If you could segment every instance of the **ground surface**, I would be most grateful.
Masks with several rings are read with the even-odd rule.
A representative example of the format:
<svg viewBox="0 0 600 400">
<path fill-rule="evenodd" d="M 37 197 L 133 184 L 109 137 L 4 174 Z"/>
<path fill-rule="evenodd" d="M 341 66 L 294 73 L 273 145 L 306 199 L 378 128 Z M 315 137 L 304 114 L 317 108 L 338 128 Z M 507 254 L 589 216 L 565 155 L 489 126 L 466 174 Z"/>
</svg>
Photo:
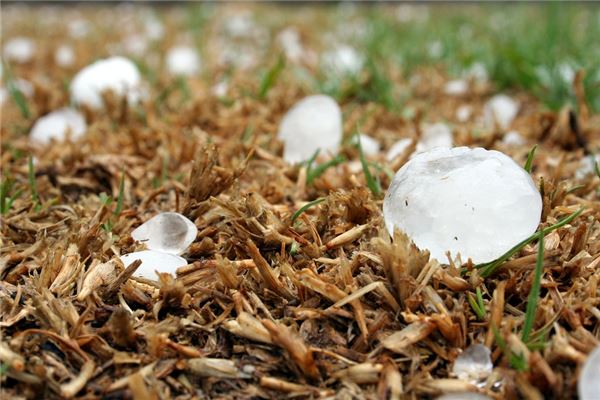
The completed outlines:
<svg viewBox="0 0 600 400">
<path fill-rule="evenodd" d="M 2 397 L 8 398 L 74 397 L 99 398 L 314 398 L 424 398 L 455 390 L 479 391 L 495 398 L 574 398 L 579 369 L 600 338 L 600 207 L 597 174 L 575 177 L 585 155 L 600 151 L 598 48 L 598 8 L 416 8 L 298 7 L 203 7 L 144 9 L 133 6 L 72 9 L 2 6 L 2 40 L 23 34 L 38 44 L 34 59 L 24 64 L 3 63 L 3 84 L 12 76 L 28 80 L 35 89 L 29 98 L 10 92 L 2 107 L 2 204 L 0 277 Z M 532 173 L 544 196 L 543 229 L 584 207 L 576 219 L 545 236 L 541 285 L 531 336 L 523 343 L 525 312 L 536 266 L 537 240 L 527 245 L 485 278 L 472 264 L 441 266 L 398 235 L 392 244 L 382 221 L 382 196 L 393 172 L 408 160 L 408 152 L 388 162 L 384 152 L 401 137 L 418 139 L 423 122 L 444 122 L 453 128 L 454 144 L 502 150 L 523 165 L 531 148 L 537 144 Z M 68 82 L 81 67 L 110 54 L 125 54 L 136 60 L 148 84 L 149 100 L 133 108 L 109 96 L 105 112 L 86 112 L 88 129 L 83 139 L 34 149 L 26 136 L 36 118 L 69 103 Z M 281 116 L 297 99 L 320 91 L 336 96 L 344 113 L 344 161 L 316 175 L 305 166 L 289 166 L 281 159 L 282 145 L 275 138 Z M 200 231 L 175 279 L 164 275 L 160 283 L 133 281 L 114 259 L 141 247 L 131 239 L 130 231 L 160 211 L 180 211 L 192 219 Z M 478 386 L 451 377 L 451 366 L 461 350 L 473 343 L 483 343 L 491 348 L 494 372 Z M 200 76 L 175 79 L 164 70 L 163 57 L 170 45 L 183 42 L 199 47 L 204 65 Z M 509 129 L 485 125 L 480 119 L 486 99 L 501 90 L 520 103 L 519 112 Z M 339 42 L 353 44 L 366 59 L 357 73 L 346 74 L 322 67 L 319 55 Z M 357 128 L 380 141 L 383 150 L 370 159 L 371 182 L 357 163 L 359 152 L 349 141 Z M 290 25 L 298 31 L 306 52 L 297 60 L 283 61 L 276 34 Z M 73 46 L 76 56 L 73 66 L 58 67 L 52 57 L 60 44 Z M 134 43 L 152 20 L 165 27 L 162 38 Z M 448 95 L 444 87 L 453 76 L 468 81 L 467 93 Z M 517 130 L 526 141 L 519 146 L 501 141 L 509 130 Z M 487 69 L 488 78 L 466 73 L 479 59 Z M 292 221 L 293 214 L 310 201 L 324 198 Z M 472 115 L 459 121 L 456 110 L 468 105 Z"/>
</svg>

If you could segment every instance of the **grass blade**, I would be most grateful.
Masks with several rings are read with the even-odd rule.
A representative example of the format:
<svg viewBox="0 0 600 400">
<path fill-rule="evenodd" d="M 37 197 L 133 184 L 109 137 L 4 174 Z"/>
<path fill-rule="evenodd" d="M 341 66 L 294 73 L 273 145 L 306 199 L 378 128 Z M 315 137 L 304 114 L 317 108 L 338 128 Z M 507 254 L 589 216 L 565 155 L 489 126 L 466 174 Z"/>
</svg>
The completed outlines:
<svg viewBox="0 0 600 400">
<path fill-rule="evenodd" d="M 532 164 L 536 149 L 537 149 L 537 145 L 534 145 L 532 149 L 529 151 L 526 162 L 524 168 L 528 173 L 531 173 L 532 168 Z"/>
<path fill-rule="evenodd" d="M 293 225 L 297 218 L 304 212 L 310 208 L 324 201 L 326 199 L 324 198 L 319 198 L 317 199 L 312 201 L 308 203 L 303 206 L 292 215 L 291 224 Z"/>
<path fill-rule="evenodd" d="M 123 205 L 124 191 L 124 171 L 122 171 L 121 180 L 120 178 L 119 192 L 117 200 L 117 204 L 114 213 L 115 216 L 117 216 L 121 213 Z"/>
<path fill-rule="evenodd" d="M 261 81 L 259 87 L 258 96 L 261 100 L 266 98 L 266 95 L 276 82 L 285 67 L 285 58 L 283 55 L 279 55 L 277 63 L 269 69 Z"/>
<path fill-rule="evenodd" d="M 532 286 L 528 298 L 526 310 L 524 326 L 522 334 L 522 339 L 525 344 L 528 340 L 533 328 L 537 304 L 541 287 L 541 279 L 543 272 L 544 248 L 544 235 L 542 231 L 539 234 L 538 250 Z"/>
<path fill-rule="evenodd" d="M 357 140 L 360 159 L 364 175 L 368 186 L 374 196 L 379 197 L 382 191 L 380 183 L 374 178 L 369 169 L 369 164 L 365 157 L 362 147 L 360 137 L 357 129 Z"/>
<path fill-rule="evenodd" d="M 347 160 L 343 155 L 339 155 L 334 158 L 329 160 L 322 164 L 320 164 L 313 168 L 307 169 L 307 184 L 311 184 L 316 178 L 322 175 L 325 171 L 331 167 L 337 166 Z"/>
</svg>

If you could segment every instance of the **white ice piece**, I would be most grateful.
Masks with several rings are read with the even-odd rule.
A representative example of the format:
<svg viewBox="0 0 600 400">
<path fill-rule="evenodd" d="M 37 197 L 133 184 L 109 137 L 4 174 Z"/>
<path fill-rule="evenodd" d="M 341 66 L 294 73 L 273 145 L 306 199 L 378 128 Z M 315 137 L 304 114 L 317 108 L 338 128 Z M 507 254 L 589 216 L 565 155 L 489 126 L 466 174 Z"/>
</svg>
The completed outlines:
<svg viewBox="0 0 600 400">
<path fill-rule="evenodd" d="M 591 400 L 598 399 L 598 395 L 600 394 L 600 346 L 597 346 L 588 356 L 581 371 L 578 383 L 578 394 L 580 400 Z"/>
<path fill-rule="evenodd" d="M 103 107 L 103 102 L 102 93 L 105 91 L 112 91 L 117 95 L 121 97 L 126 96 L 129 103 L 133 104 L 139 102 L 143 96 L 143 93 L 140 74 L 135 64 L 127 58 L 117 56 L 97 61 L 87 66 L 78 72 L 72 81 L 70 90 L 72 100 L 79 105 L 84 104 L 95 109 L 99 109 Z"/>
<path fill-rule="evenodd" d="M 482 344 L 477 343 L 471 345 L 460 354 L 455 361 L 452 368 L 453 375 L 462 380 L 468 381 L 475 384 L 490 375 L 493 369 L 493 364 L 491 360 L 491 353 L 489 348 Z"/>
<path fill-rule="evenodd" d="M 5 42 L 3 50 L 3 55 L 6 61 L 13 61 L 19 63 L 26 63 L 30 61 L 34 57 L 36 49 L 35 43 L 31 39 L 24 37 L 14 37 Z"/>
<path fill-rule="evenodd" d="M 459 253 L 465 262 L 469 257 L 476 263 L 488 262 L 497 258 L 521 241 L 534 233 L 540 221 L 542 206 L 541 196 L 529 174 L 509 157 L 497 151 L 478 148 L 457 147 L 453 148 L 436 148 L 416 155 L 397 172 L 387 192 L 383 206 L 384 220 L 391 236 L 396 227 L 408 234 L 419 248 L 429 250 L 432 257 L 441 262 L 446 262 L 445 251 L 450 251 L 453 257 Z"/>
<path fill-rule="evenodd" d="M 462 95 L 466 93 L 468 89 L 468 84 L 465 80 L 461 79 L 452 80 L 447 82 L 444 87 L 444 93 L 448 95 L 454 96 L 458 96 Z"/>
<path fill-rule="evenodd" d="M 364 155 L 367 156 L 373 156 L 379 153 L 380 148 L 380 144 L 378 140 L 366 134 L 360 133 L 359 135 L 361 147 Z M 353 144 L 357 142 L 356 136 L 353 136 Z"/>
<path fill-rule="evenodd" d="M 33 126 L 30 132 L 30 140 L 37 145 L 45 145 L 49 143 L 53 140 L 58 141 L 63 141 L 69 133 L 71 139 L 75 140 L 83 135 L 87 128 L 86 122 L 82 114 L 71 108 L 61 108 L 50 113 L 38 119 Z"/>
<path fill-rule="evenodd" d="M 406 149 L 411 144 L 412 140 L 413 139 L 407 138 L 403 138 L 393 144 L 390 148 L 386 154 L 386 160 L 391 161 L 401 154 L 403 154 Z"/>
<path fill-rule="evenodd" d="M 153 217 L 132 231 L 131 237 L 135 240 L 144 243 L 148 249 L 173 254 L 181 254 L 186 251 L 189 246 L 194 240 L 197 234 L 197 228 L 194 223 L 184 216 L 178 213 L 172 212 L 164 212 Z"/>
<path fill-rule="evenodd" d="M 334 99 L 325 95 L 313 95 L 304 98 L 295 104 L 284 116 L 279 127 L 278 136 L 284 143 L 284 159 L 289 163 L 296 163 L 307 160 L 319 149 L 321 155 L 328 153 L 334 154 L 338 152 L 340 142 L 342 138 L 342 116 L 340 108 Z"/>
<path fill-rule="evenodd" d="M 171 74 L 176 75 L 191 76 L 197 74 L 200 70 L 200 58 L 197 52 L 194 48 L 187 46 L 177 46 L 170 49 L 167 54 L 166 61 L 167 69 Z"/>
<path fill-rule="evenodd" d="M 127 267 L 138 259 L 142 261 L 141 265 L 137 269 L 132 276 L 153 280 L 158 280 L 158 277 L 155 271 L 166 273 L 175 274 L 176 270 L 181 267 L 187 265 L 187 261 L 183 258 L 177 255 L 151 250 L 145 250 L 122 255 L 120 258 L 126 268 Z"/>
<path fill-rule="evenodd" d="M 346 45 L 340 45 L 335 48 L 324 53 L 322 57 L 324 65 L 333 72 L 344 74 L 355 74 L 360 71 L 364 63 L 364 58 L 358 53 L 356 49 Z"/>
<path fill-rule="evenodd" d="M 502 140 L 502 144 L 503 143 L 510 146 L 519 146 L 525 144 L 525 140 L 521 134 L 517 131 L 515 130 L 511 130 L 505 134 Z"/>
<path fill-rule="evenodd" d="M 456 119 L 460 122 L 464 122 L 468 121 L 471 116 L 472 112 L 472 107 L 469 105 L 462 105 L 457 108 L 456 113 Z"/>
<path fill-rule="evenodd" d="M 501 129 L 508 129 L 519 111 L 519 106 L 517 102 L 508 96 L 503 94 L 499 94 L 492 97 L 484 106 L 484 121 L 489 126 L 493 126 L 496 121 Z"/>
<path fill-rule="evenodd" d="M 68 22 L 67 26 L 70 36 L 74 38 L 82 38 L 90 32 L 91 28 L 90 24 L 87 20 L 83 19 L 75 19 Z"/>
<path fill-rule="evenodd" d="M 453 137 L 451 128 L 444 123 L 439 123 L 427 124 L 423 124 L 421 131 L 422 135 L 416 147 L 416 152 L 421 152 L 429 150 L 436 147 L 451 147 L 453 142 Z"/>
<path fill-rule="evenodd" d="M 54 59 L 56 64 L 61 67 L 68 67 L 72 65 L 75 61 L 75 55 L 74 51 L 72 47 L 67 45 L 60 45 L 56 50 L 54 54 Z"/>
</svg>

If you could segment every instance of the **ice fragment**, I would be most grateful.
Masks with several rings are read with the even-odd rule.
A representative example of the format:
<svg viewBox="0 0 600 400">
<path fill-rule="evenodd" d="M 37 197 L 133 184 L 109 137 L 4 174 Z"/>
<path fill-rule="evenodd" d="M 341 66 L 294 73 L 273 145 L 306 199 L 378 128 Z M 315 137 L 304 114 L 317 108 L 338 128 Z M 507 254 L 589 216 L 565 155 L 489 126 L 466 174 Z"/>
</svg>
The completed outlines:
<svg viewBox="0 0 600 400">
<path fill-rule="evenodd" d="M 153 280 L 158 280 L 158 278 L 155 271 L 166 273 L 174 274 L 178 268 L 187 265 L 187 261 L 183 258 L 177 255 L 151 250 L 146 250 L 123 255 L 120 258 L 126 268 L 127 267 L 138 259 L 142 261 L 141 265 L 137 269 L 132 276 Z"/>
<path fill-rule="evenodd" d="M 468 381 L 474 384 L 487 377 L 492 372 L 493 366 L 490 355 L 491 355 L 489 348 L 481 344 L 473 344 L 466 349 L 458 356 L 453 365 L 452 372 L 458 379 Z"/>
<path fill-rule="evenodd" d="M 194 240 L 197 234 L 197 228 L 194 223 L 179 213 L 171 212 L 165 212 L 157 215 L 147 221 L 135 229 L 131 235 L 134 240 L 145 243 L 148 249 L 158 251 L 174 254 L 180 254 L 184 252 Z"/>
</svg>

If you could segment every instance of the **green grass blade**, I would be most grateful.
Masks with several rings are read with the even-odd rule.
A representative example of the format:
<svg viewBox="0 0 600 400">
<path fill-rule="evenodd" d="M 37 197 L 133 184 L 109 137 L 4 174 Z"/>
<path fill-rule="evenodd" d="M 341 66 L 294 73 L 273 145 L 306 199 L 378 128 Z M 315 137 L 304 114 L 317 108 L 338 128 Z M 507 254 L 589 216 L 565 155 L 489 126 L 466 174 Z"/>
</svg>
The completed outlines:
<svg viewBox="0 0 600 400">
<path fill-rule="evenodd" d="M 261 99 L 265 99 L 269 91 L 274 85 L 285 67 L 286 61 L 285 57 L 282 55 L 280 55 L 275 65 L 269 69 L 265 75 L 261 80 L 258 93 L 258 97 Z"/>
<path fill-rule="evenodd" d="M 537 145 L 534 145 L 532 149 L 529 151 L 526 162 L 524 168 L 528 173 L 531 173 L 533 160 L 534 158 L 535 152 L 537 148 Z"/>
<path fill-rule="evenodd" d="M 303 206 L 292 215 L 291 223 L 294 224 L 294 223 L 300 215 L 310 208 L 324 201 L 326 199 L 324 198 L 319 198 L 317 199 L 312 201 L 308 203 Z"/>
<path fill-rule="evenodd" d="M 526 309 L 524 326 L 522 334 L 522 339 L 525 344 L 528 341 L 533 327 L 538 300 L 541 287 L 541 280 L 543 272 L 544 250 L 544 235 L 542 231 L 539 234 L 538 250 L 532 286 L 529 295 Z"/>
<path fill-rule="evenodd" d="M 485 320 L 485 309 L 481 307 L 481 306 L 475 296 L 474 296 L 470 293 L 468 293 L 467 298 L 468 301 L 476 315 L 478 319 L 478 320 L 482 321 Z"/>
<path fill-rule="evenodd" d="M 374 178 L 369 169 L 369 164 L 363 152 L 359 134 L 357 129 L 357 140 L 360 159 L 364 175 L 368 186 L 374 196 L 379 197 L 382 191 L 380 183 Z"/>
<path fill-rule="evenodd" d="M 323 174 L 326 170 L 330 168 L 338 165 L 346 161 L 346 159 L 343 155 L 339 155 L 333 158 L 322 164 L 320 164 L 313 168 L 307 169 L 307 184 L 312 184 L 315 179 Z"/>
<path fill-rule="evenodd" d="M 120 215 L 121 211 L 122 211 L 124 195 L 124 171 L 123 171 L 121 176 L 119 188 L 119 193 L 118 195 L 116 208 L 114 212 L 115 217 L 116 216 Z"/>
</svg>

